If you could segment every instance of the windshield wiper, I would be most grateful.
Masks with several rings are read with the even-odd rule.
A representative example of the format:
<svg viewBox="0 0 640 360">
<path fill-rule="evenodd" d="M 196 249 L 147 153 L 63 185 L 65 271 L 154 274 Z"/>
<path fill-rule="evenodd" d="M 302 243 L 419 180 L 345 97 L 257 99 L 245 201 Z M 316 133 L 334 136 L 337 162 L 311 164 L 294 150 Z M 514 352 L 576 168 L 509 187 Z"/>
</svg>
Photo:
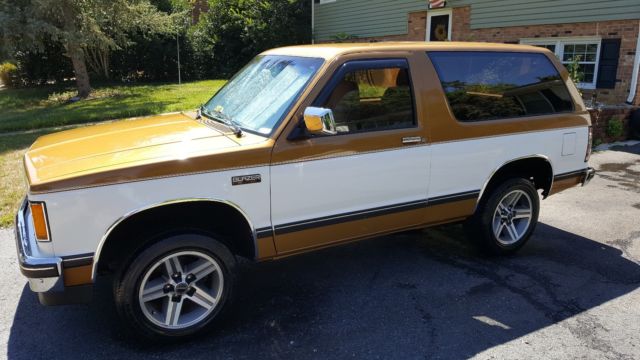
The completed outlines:
<svg viewBox="0 0 640 360">
<path fill-rule="evenodd" d="M 235 136 L 239 138 L 242 136 L 242 129 L 239 123 L 232 118 L 228 115 L 221 112 L 215 110 L 211 112 L 203 105 L 199 108 L 199 115 L 201 116 L 203 115 L 208 118 L 216 121 L 222 123 L 228 127 L 231 128 Z"/>
</svg>

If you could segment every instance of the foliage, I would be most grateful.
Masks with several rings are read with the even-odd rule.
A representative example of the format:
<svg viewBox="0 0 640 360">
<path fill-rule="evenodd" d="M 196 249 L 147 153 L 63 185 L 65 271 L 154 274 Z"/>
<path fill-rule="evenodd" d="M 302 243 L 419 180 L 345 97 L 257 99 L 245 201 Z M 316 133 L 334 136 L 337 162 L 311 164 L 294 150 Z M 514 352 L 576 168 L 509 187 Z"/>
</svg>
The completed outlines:
<svg viewBox="0 0 640 360">
<path fill-rule="evenodd" d="M 606 134 L 610 137 L 615 138 L 619 138 L 623 136 L 624 134 L 624 125 L 622 121 L 622 120 L 617 117 L 613 117 L 608 121 L 606 129 Z"/>
<path fill-rule="evenodd" d="M 603 140 L 600 138 L 595 138 L 593 141 L 592 148 L 596 148 L 597 147 L 603 143 Z"/>
<path fill-rule="evenodd" d="M 87 99 L 91 100 L 111 98 L 126 96 L 128 94 L 120 87 L 103 87 L 94 89 L 91 94 Z M 64 105 L 62 104 L 73 102 L 75 95 L 76 95 L 74 91 L 63 91 L 59 92 L 54 92 L 49 95 L 46 100 L 40 101 L 40 105 L 46 106 L 55 105 Z"/>
<path fill-rule="evenodd" d="M 580 55 L 577 55 L 572 58 L 570 63 L 566 66 L 569 73 L 569 76 L 571 79 L 576 85 L 584 81 L 584 73 L 581 69 L 580 65 L 581 57 Z"/>
<path fill-rule="evenodd" d="M 105 77 L 109 78 L 109 52 L 131 45 L 130 33 L 137 32 L 144 34 L 165 33 L 173 31 L 174 27 L 173 19 L 165 13 L 161 12 L 147 0 L 4 0 L 0 6 L 1 32 L 4 46 L 10 49 L 15 53 L 21 50 L 35 52 L 43 52 L 49 43 L 59 43 L 64 50 L 64 55 L 70 58 L 72 62 L 80 96 L 87 96 L 90 90 L 87 63 L 97 72 L 102 72 Z"/>
<path fill-rule="evenodd" d="M 160 81 L 177 80 L 177 52 L 176 36 L 179 40 L 182 79 L 198 79 L 228 77 L 259 52 L 272 47 L 309 42 L 311 38 L 310 29 L 310 3 L 306 0 L 208 0 L 209 12 L 200 15 L 198 23 L 194 23 L 196 5 L 207 0 L 118 0 L 109 2 L 99 1 L 101 8 L 106 9 L 124 4 L 147 4 L 145 9 L 155 15 L 150 17 L 139 11 L 135 21 L 155 21 L 154 16 L 162 19 L 158 32 L 142 27 L 124 27 L 131 18 L 125 18 L 125 24 L 120 23 L 117 15 L 110 10 L 105 14 L 91 12 L 98 30 L 105 34 L 101 39 L 112 39 L 103 44 L 107 50 L 97 50 L 93 40 L 83 40 L 84 45 L 82 55 L 86 60 L 87 69 L 93 81 L 107 79 L 126 82 L 141 81 Z M 28 86 L 49 83 L 60 84 L 74 78 L 74 72 L 65 47 L 59 36 L 52 36 L 42 31 L 32 31 L 33 35 L 38 37 L 38 46 L 33 46 L 32 42 L 20 43 L 19 38 L 27 36 L 26 31 L 18 36 L 11 35 L 11 31 L 16 27 L 15 20 L 0 25 L 0 34 L 3 38 L 0 48 L 0 59 L 10 59 L 18 65 L 21 84 Z M 32 3 L 50 3 L 54 0 L 0 0 L 0 20 L 16 11 L 6 9 L 2 4 L 21 4 L 23 8 Z M 78 0 L 62 0 L 61 5 L 71 2 L 86 2 Z M 87 0 L 88 6 L 94 6 L 98 0 Z M 171 24 L 163 23 L 167 18 L 171 18 Z"/>
<path fill-rule="evenodd" d="M 189 40 L 193 49 L 194 70 L 193 75 L 200 78 L 205 77 L 229 77 L 237 71 L 253 57 L 264 50 L 285 45 L 308 43 L 311 36 L 310 31 L 310 2 L 305 0 L 209 0 L 209 10 L 201 16 L 199 23 L 189 30 Z"/>
<path fill-rule="evenodd" d="M 357 39 L 358 38 L 356 35 L 348 34 L 344 32 L 341 32 L 331 36 L 331 39 L 338 43 L 345 42 L 351 40 Z"/>
<path fill-rule="evenodd" d="M 0 64 L 0 81 L 7 87 L 14 87 L 19 83 L 18 76 L 18 69 L 15 64 L 8 62 Z"/>
<path fill-rule="evenodd" d="M 58 42 L 46 41 L 43 51 L 23 50 L 16 51 L 12 56 L 17 65 L 19 70 L 19 86 L 36 86 L 54 82 L 59 84 L 63 82 L 68 81 L 74 77 L 73 68 L 69 60 L 64 54 L 64 49 Z"/>
<path fill-rule="evenodd" d="M 73 88 L 52 86 L 23 89 L 8 89 L 0 91 L 0 106 L 3 110 L 0 114 L 0 133 L 4 132 L 35 129 L 116 119 L 192 109 L 196 108 L 210 98 L 225 82 L 221 80 L 211 80 L 181 84 L 164 84 L 97 87 L 87 100 L 71 103 L 67 101 L 73 94 Z"/>
</svg>

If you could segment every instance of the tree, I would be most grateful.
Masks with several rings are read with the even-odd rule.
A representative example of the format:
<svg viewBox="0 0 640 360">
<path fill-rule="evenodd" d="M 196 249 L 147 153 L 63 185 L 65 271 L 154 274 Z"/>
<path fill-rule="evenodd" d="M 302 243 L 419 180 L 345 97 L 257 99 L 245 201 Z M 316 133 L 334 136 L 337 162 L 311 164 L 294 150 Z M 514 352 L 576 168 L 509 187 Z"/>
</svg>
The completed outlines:
<svg viewBox="0 0 640 360">
<path fill-rule="evenodd" d="M 64 55 L 70 59 L 73 67 L 79 96 L 84 98 L 89 95 L 91 88 L 87 63 L 96 72 L 102 73 L 105 77 L 109 78 L 109 53 L 114 50 L 123 48 L 131 44 L 131 34 L 136 33 L 148 34 L 167 33 L 174 31 L 174 18 L 183 14 L 169 15 L 160 11 L 146 0 L 0 0 L 0 31 L 3 51 L 11 53 L 10 49 L 18 47 L 35 51 L 43 51 L 49 41 L 59 42 L 64 47 Z"/>
<path fill-rule="evenodd" d="M 230 76 L 253 57 L 264 50 L 279 46 L 309 43 L 311 39 L 310 12 L 311 2 L 306 0 L 208 0 L 208 12 L 201 14 L 199 23 L 190 29 L 190 39 L 198 58 L 193 59 L 204 72 L 201 76 Z"/>
</svg>

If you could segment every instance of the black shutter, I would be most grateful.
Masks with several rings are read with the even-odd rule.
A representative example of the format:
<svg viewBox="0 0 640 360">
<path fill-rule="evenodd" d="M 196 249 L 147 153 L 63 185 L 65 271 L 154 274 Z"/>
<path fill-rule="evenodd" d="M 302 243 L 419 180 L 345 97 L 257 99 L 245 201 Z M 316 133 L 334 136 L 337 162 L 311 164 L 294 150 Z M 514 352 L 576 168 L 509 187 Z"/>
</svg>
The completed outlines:
<svg viewBox="0 0 640 360">
<path fill-rule="evenodd" d="M 598 77 L 596 85 L 596 88 L 611 89 L 615 88 L 621 41 L 621 39 L 603 39 L 601 43 L 601 48 L 598 71 Z"/>
</svg>

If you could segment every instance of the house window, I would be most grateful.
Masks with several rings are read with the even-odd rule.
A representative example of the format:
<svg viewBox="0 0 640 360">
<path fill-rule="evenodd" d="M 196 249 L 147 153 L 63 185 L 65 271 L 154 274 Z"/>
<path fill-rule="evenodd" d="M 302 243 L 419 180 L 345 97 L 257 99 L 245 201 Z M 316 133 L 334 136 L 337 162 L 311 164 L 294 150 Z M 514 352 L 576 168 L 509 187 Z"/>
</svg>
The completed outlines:
<svg viewBox="0 0 640 360">
<path fill-rule="evenodd" d="M 426 41 L 451 41 L 452 13 L 451 9 L 446 9 L 444 10 L 432 10 L 428 11 L 427 18 L 427 26 Z"/>
<path fill-rule="evenodd" d="M 576 85 L 581 88 L 586 89 L 595 89 L 598 77 L 598 70 L 601 42 L 601 38 L 563 38 L 537 39 L 522 39 L 520 43 L 547 48 L 555 54 L 565 66 L 570 65 L 577 57 L 580 71 L 583 77 L 582 81 Z"/>
</svg>

